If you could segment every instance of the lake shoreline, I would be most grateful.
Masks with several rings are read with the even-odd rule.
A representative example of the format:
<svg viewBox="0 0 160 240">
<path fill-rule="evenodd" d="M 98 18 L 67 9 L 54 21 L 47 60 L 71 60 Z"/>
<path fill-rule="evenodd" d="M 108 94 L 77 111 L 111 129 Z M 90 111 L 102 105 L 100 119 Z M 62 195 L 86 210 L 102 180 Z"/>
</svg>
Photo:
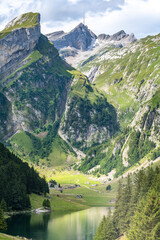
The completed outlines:
<svg viewBox="0 0 160 240">
<path fill-rule="evenodd" d="M 30 240 L 28 238 L 15 236 L 9 235 L 4 233 L 0 233 L 0 240 L 23 240 L 21 239 L 26 240 Z"/>
<path fill-rule="evenodd" d="M 71 213 L 65 212 L 59 211 L 61 212 L 52 212 L 48 214 L 42 212 L 38 214 L 36 212 L 32 212 L 29 216 L 28 214 L 14 215 L 8 219 L 8 229 L 7 234 L 18 236 L 23 236 L 29 239 L 42 240 L 46 240 L 55 239 L 53 240 L 66 239 L 75 240 L 78 235 L 80 239 L 93 239 L 98 226 L 100 222 L 104 215 L 108 215 L 110 208 L 104 207 L 93 207 L 86 209 L 82 211 L 70 212 Z M 113 211 L 113 208 L 110 210 Z"/>
</svg>

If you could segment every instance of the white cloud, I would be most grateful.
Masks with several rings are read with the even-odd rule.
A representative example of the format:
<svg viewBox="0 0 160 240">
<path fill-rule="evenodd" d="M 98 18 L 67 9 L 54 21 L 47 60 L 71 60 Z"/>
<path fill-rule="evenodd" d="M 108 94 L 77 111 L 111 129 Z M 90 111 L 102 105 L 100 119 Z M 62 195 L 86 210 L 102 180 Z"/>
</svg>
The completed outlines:
<svg viewBox="0 0 160 240">
<path fill-rule="evenodd" d="M 156 34 L 160 32 L 160 1 L 158 0 L 150 0 L 146 1 L 142 0 L 126 0 L 125 5 L 121 6 L 121 11 L 117 11 L 117 10 L 110 12 L 106 11 L 104 14 L 100 14 L 93 17 L 89 16 L 88 15 L 87 23 L 90 28 L 91 26 L 93 30 L 97 33 L 101 33 L 103 32 L 107 33 L 112 34 L 122 29 L 129 33 L 133 32 L 135 33 L 137 37 L 142 37 L 151 34 L 151 35 Z M 93 23 L 94 20 L 94 25 Z"/>
<path fill-rule="evenodd" d="M 84 8 L 86 7 L 86 23 L 91 30 L 97 34 L 102 33 L 107 33 L 112 34 L 122 29 L 123 29 L 128 33 L 134 32 L 137 37 L 141 37 L 145 36 L 149 34 L 156 34 L 160 32 L 160 0 L 125 0 L 125 4 L 123 0 L 53 0 L 10 0 L 0 0 L 0 30 L 11 20 L 15 17 L 25 12 L 33 11 L 41 13 L 41 17 L 42 31 L 44 33 L 52 32 L 58 30 L 69 31 L 82 21 Z"/>
<path fill-rule="evenodd" d="M 33 11 L 39 12 L 41 8 L 41 0 L 34 0 L 36 1 L 30 0 L 10 0 L 5 0 L 7 1 L 0 0 L 0 28 L 1 30 L 4 28 L 6 24 L 14 18 L 23 13 Z"/>
<path fill-rule="evenodd" d="M 75 4 L 80 0 L 68 0 L 68 2 L 72 2 L 71 3 Z"/>
<path fill-rule="evenodd" d="M 126 0 L 124 5 L 121 5 L 121 10 L 118 9 L 110 12 L 108 8 L 104 13 L 96 13 L 90 12 L 86 13 L 86 23 L 91 30 L 97 34 L 104 33 L 112 34 L 122 29 L 129 33 L 134 32 L 137 38 L 143 37 L 147 35 L 154 35 L 160 32 L 160 0 Z M 75 21 L 61 22 L 61 24 L 57 22 L 57 26 L 55 21 L 54 25 L 49 24 L 47 28 L 44 28 L 44 24 L 42 24 L 42 30 L 45 32 L 51 32 L 55 30 L 64 30 L 68 31 L 75 27 L 82 19 L 81 17 Z"/>
</svg>

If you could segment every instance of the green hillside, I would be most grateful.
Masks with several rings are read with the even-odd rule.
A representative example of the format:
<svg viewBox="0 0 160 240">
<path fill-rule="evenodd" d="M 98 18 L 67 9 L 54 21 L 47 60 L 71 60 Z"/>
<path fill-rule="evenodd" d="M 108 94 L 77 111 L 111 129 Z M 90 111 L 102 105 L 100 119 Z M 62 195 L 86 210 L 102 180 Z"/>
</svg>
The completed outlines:
<svg viewBox="0 0 160 240">
<path fill-rule="evenodd" d="M 40 14 L 38 13 L 33 13 L 32 12 L 23 14 L 22 15 L 20 19 L 16 18 L 12 20 L 15 23 L 6 26 L 6 28 L 0 32 L 0 39 L 4 38 L 6 36 L 12 32 L 13 31 L 20 28 L 32 28 L 38 24 L 39 24 L 39 22 Z"/>
<path fill-rule="evenodd" d="M 159 132 L 160 124 L 159 105 L 160 101 L 159 96 L 160 83 L 159 64 L 160 53 L 159 42 L 159 35 L 156 36 L 149 36 L 143 39 L 141 39 L 122 48 L 113 47 L 109 49 L 108 47 L 104 48 L 96 55 L 91 56 L 83 61 L 79 64 L 80 71 L 87 73 L 88 72 L 98 67 L 98 73 L 96 78 L 93 83 L 97 89 L 102 91 L 107 98 L 108 102 L 114 106 L 118 114 L 118 119 L 121 131 L 112 141 L 99 147 L 90 149 L 87 154 L 80 169 L 84 171 L 87 171 L 96 165 L 100 165 L 100 172 L 105 173 L 109 172 L 113 169 L 117 168 L 116 177 L 126 169 L 133 165 L 141 159 L 146 158 L 153 160 L 159 156 L 160 136 Z"/>
<path fill-rule="evenodd" d="M 6 141 L 9 148 L 25 160 L 29 160 L 37 164 L 45 164 L 48 166 L 72 166 L 76 159 L 77 153 L 80 149 L 85 152 L 90 147 L 109 140 L 119 129 L 119 125 L 117 122 L 117 115 L 113 106 L 109 104 L 105 95 L 93 85 L 90 84 L 86 76 L 75 70 L 60 58 L 58 52 L 52 43 L 44 36 L 40 35 L 38 42 L 35 47 L 28 56 L 17 63 L 15 68 L 13 65 L 8 71 L 0 75 L 2 79 L 0 83 L 1 91 L 3 102 L 6 106 L 5 111 L 2 109 L 3 114 L 0 118 L 1 123 L 6 122 L 2 126 L 0 133 L 1 140 Z M 13 32 L 23 22 L 25 27 L 35 26 L 38 15 L 29 13 L 11 22 Z"/>
<path fill-rule="evenodd" d="M 74 79 L 71 85 L 71 89 L 68 96 L 67 105 L 61 123 L 61 132 L 66 136 L 68 141 L 74 146 L 79 149 L 85 152 L 92 146 L 104 142 L 108 141 L 119 129 L 119 125 L 117 122 L 117 115 L 115 110 L 113 106 L 109 104 L 105 95 L 102 91 L 97 89 L 94 85 L 90 84 L 88 80 L 84 75 L 77 71 L 74 70 L 70 72 L 74 75 Z"/>
<path fill-rule="evenodd" d="M 86 173 L 93 168 L 93 174 L 107 174 L 113 170 L 115 176 L 119 176 L 125 171 L 140 161 L 150 160 L 154 160 L 159 157 L 160 139 L 159 129 L 160 127 L 159 104 L 160 86 L 159 69 L 160 43 L 159 36 L 149 36 L 121 48 L 107 45 L 100 49 L 98 53 L 91 55 L 79 63 L 80 71 L 74 69 L 60 58 L 58 52 L 53 45 L 46 37 L 41 34 L 34 47 L 25 58 L 19 59 L 17 63 L 1 74 L 0 97 L 2 101 L 0 108 L 3 114 L 0 115 L 0 137 L 1 141 L 5 141 L 9 148 L 24 159 L 35 163 L 41 166 L 44 165 L 58 167 L 73 167 Z M 39 14 L 28 13 L 15 20 L 12 21 L 12 31 L 24 25 L 24 27 L 35 27 L 38 22 Z M 90 83 L 89 78 L 81 72 L 90 73 L 98 66 L 98 71 L 94 82 Z"/>
</svg>

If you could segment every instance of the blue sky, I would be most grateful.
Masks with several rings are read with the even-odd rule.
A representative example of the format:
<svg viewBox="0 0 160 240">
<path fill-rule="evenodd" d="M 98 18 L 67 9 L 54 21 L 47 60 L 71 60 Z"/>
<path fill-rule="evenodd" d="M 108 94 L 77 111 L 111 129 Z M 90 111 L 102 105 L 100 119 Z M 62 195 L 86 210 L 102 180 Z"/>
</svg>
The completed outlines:
<svg viewBox="0 0 160 240">
<path fill-rule="evenodd" d="M 15 17 L 23 13 L 31 11 L 41 13 L 41 25 L 42 33 L 48 33 L 59 30 L 69 31 L 81 22 L 82 22 L 83 14 L 85 12 L 86 19 L 86 23 L 91 30 L 96 34 L 104 33 L 111 34 L 123 29 L 128 33 L 135 33 L 137 38 L 144 37 L 147 35 L 154 35 L 160 33 L 160 0 L 13 0 L 0 0 L 0 30 L 2 30 L 7 23 Z"/>
</svg>

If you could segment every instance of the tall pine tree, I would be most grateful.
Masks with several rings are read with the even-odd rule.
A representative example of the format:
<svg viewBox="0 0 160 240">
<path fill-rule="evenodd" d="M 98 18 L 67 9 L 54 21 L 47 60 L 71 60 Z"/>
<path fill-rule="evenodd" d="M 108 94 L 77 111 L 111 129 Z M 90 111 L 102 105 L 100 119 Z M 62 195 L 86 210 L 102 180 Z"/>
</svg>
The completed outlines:
<svg viewBox="0 0 160 240">
<path fill-rule="evenodd" d="M 7 226 L 4 216 L 3 210 L 0 208 L 0 231 L 3 232 L 7 230 Z"/>
<path fill-rule="evenodd" d="M 140 201 L 138 205 L 134 216 L 132 219 L 131 225 L 127 235 L 128 235 L 128 240 L 156 240 L 158 239 L 158 235 L 160 232 L 160 224 L 159 226 L 160 220 L 160 198 L 159 193 L 158 193 L 153 190 L 148 193 L 147 197 L 145 197 Z"/>
</svg>

